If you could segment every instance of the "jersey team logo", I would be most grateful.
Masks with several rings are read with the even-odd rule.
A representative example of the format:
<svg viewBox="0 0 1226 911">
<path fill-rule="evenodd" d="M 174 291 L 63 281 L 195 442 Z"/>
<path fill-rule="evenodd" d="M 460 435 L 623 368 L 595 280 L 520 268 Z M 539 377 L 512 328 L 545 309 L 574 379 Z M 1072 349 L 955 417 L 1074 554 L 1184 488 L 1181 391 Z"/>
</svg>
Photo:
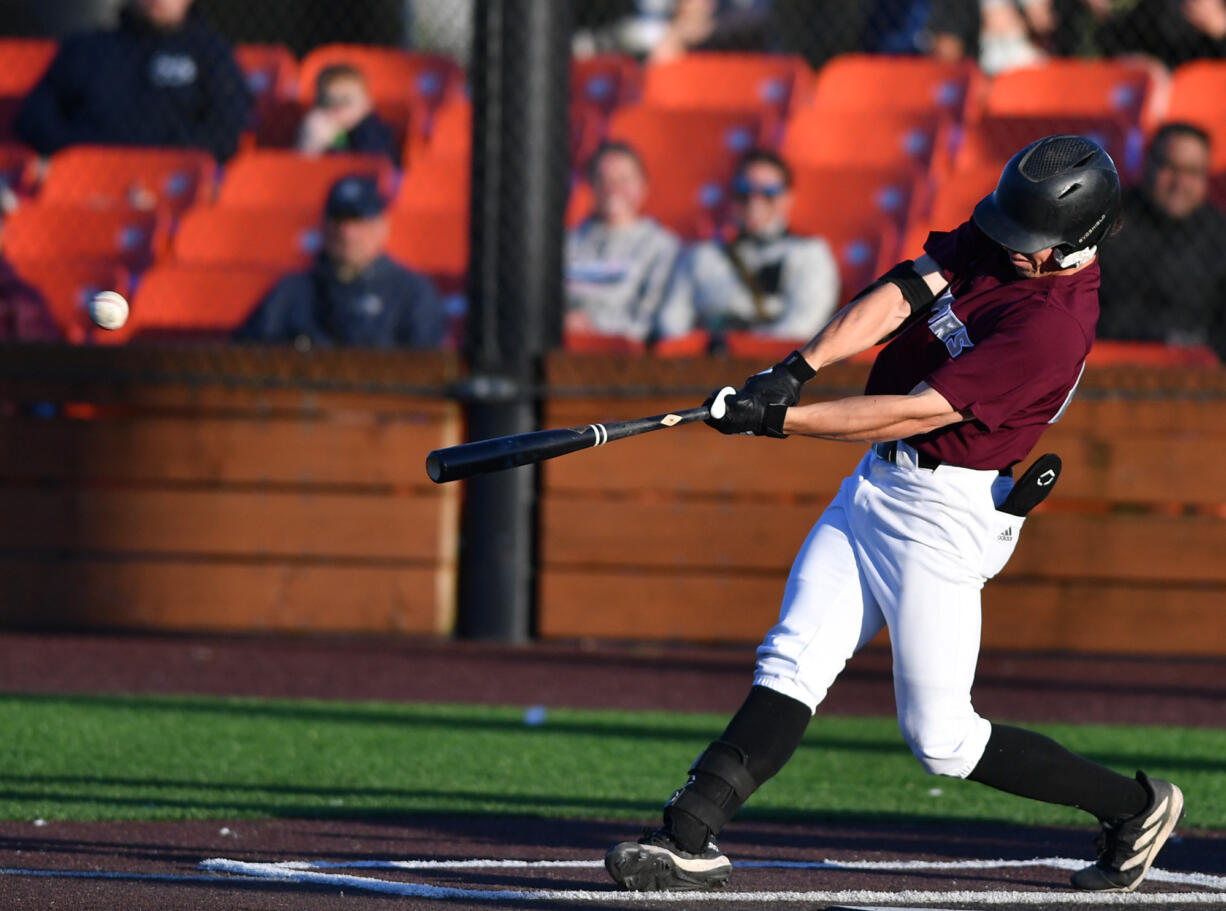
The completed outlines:
<svg viewBox="0 0 1226 911">
<path fill-rule="evenodd" d="M 943 342 L 952 358 L 956 358 L 964 351 L 975 346 L 970 340 L 966 327 L 952 311 L 953 297 L 947 290 L 936 302 L 935 311 L 928 321 L 928 325 L 934 336 Z"/>
</svg>

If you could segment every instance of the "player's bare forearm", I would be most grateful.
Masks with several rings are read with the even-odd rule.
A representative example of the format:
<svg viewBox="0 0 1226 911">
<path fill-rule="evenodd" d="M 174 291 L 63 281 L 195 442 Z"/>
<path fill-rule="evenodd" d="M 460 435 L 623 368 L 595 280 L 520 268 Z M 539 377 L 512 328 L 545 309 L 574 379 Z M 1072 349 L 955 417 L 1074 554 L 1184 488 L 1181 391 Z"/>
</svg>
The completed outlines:
<svg viewBox="0 0 1226 911">
<path fill-rule="evenodd" d="M 816 370 L 845 359 L 873 347 L 899 328 L 911 314 L 911 308 L 898 286 L 886 281 L 859 297 L 836 314 L 831 320 L 801 351 L 808 363 Z M 935 293 L 946 285 L 938 265 L 929 257 L 923 255 L 915 263 L 915 270 Z"/>
<path fill-rule="evenodd" d="M 887 283 L 878 286 L 838 312 L 801 352 L 812 367 L 818 370 L 868 349 L 897 329 L 911 312 L 901 292 L 895 285 Z"/>
<path fill-rule="evenodd" d="M 787 435 L 801 435 L 848 442 L 877 442 L 903 438 L 932 431 L 967 419 L 971 416 L 957 411 L 934 389 L 924 387 L 910 395 L 858 396 L 788 408 L 782 428 Z"/>
</svg>

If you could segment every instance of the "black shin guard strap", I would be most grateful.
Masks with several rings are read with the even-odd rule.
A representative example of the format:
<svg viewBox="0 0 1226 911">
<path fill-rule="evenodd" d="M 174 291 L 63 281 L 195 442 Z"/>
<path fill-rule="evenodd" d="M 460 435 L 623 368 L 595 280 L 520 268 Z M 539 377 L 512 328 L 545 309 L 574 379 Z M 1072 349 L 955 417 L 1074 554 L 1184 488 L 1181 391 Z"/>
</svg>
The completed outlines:
<svg viewBox="0 0 1226 911">
<path fill-rule="evenodd" d="M 1053 740 L 1034 732 L 1005 725 L 993 724 L 991 735 L 983 756 L 968 778 L 1006 792 L 1033 799 L 1085 809 L 1103 822 L 1117 822 L 1141 812 L 1148 803 L 1149 795 L 1139 782 L 1071 752 Z"/>
<path fill-rule="evenodd" d="M 798 745 L 812 713 L 805 704 L 756 685 L 720 737 L 693 764 L 687 784 L 674 794 L 664 812 L 665 825 L 685 851 L 700 852 L 710 836 L 719 832 L 757 788 L 781 769 Z"/>
</svg>

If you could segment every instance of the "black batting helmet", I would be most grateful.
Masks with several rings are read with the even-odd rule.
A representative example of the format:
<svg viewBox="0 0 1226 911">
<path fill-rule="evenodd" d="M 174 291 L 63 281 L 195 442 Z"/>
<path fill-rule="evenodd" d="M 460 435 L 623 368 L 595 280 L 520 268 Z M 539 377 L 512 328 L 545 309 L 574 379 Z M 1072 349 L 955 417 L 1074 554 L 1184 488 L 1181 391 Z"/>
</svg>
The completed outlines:
<svg viewBox="0 0 1226 911">
<path fill-rule="evenodd" d="M 1096 142 L 1079 135 L 1052 135 L 1033 142 L 1014 155 L 1003 170 L 995 191 L 977 204 L 972 217 L 974 224 L 999 245 L 1017 253 L 1030 254 L 1052 247 L 1065 255 L 1098 244 L 1112 228 L 1120 210 L 1120 180 L 1112 159 Z"/>
</svg>

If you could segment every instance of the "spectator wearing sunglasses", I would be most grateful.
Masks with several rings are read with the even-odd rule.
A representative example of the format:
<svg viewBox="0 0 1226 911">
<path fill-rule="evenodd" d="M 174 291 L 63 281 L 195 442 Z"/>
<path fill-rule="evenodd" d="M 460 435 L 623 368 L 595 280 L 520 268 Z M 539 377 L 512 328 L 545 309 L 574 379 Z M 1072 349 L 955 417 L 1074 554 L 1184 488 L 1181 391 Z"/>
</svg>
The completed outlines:
<svg viewBox="0 0 1226 911">
<path fill-rule="evenodd" d="M 837 264 L 828 242 L 818 237 L 800 237 L 788 232 L 788 221 L 793 200 L 791 168 L 777 155 L 766 150 L 753 150 L 742 159 L 733 183 L 735 236 L 729 240 L 714 240 L 697 244 L 683 256 L 665 306 L 666 313 L 693 312 L 700 325 L 711 332 L 716 344 L 726 331 L 747 330 L 779 338 L 796 339 L 811 338 L 834 313 L 840 292 Z"/>
<path fill-rule="evenodd" d="M 598 149 L 588 168 L 594 200 L 593 213 L 568 233 L 566 244 L 566 330 L 568 334 L 616 335 L 643 341 L 688 330 L 691 319 L 688 311 L 668 320 L 659 311 L 681 246 L 678 237 L 641 212 L 648 188 L 648 174 L 636 150 L 626 143 L 607 142 Z"/>
</svg>

